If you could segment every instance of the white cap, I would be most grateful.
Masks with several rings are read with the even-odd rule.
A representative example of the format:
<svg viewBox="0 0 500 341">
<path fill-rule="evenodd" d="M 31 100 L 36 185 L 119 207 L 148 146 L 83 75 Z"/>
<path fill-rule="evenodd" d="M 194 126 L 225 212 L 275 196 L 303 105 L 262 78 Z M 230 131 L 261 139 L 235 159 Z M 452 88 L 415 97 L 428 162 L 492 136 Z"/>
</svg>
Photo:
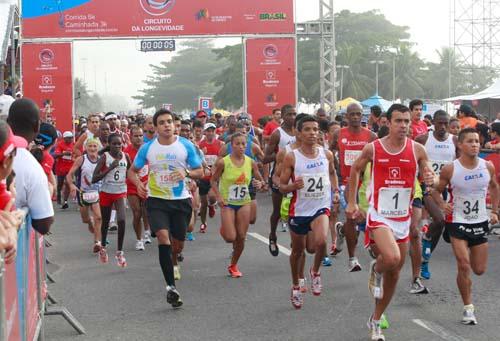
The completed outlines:
<svg viewBox="0 0 500 341">
<path fill-rule="evenodd" d="M 65 131 L 63 134 L 63 138 L 73 137 L 73 133 L 70 131 Z"/>
<path fill-rule="evenodd" d="M 16 91 L 15 97 L 17 98 L 18 97 L 22 98 L 23 96 L 23 95 L 19 90 L 17 93 Z"/>
<path fill-rule="evenodd" d="M 206 123 L 204 126 L 204 130 L 210 129 L 211 128 L 216 129 L 216 125 L 212 123 Z"/>
</svg>

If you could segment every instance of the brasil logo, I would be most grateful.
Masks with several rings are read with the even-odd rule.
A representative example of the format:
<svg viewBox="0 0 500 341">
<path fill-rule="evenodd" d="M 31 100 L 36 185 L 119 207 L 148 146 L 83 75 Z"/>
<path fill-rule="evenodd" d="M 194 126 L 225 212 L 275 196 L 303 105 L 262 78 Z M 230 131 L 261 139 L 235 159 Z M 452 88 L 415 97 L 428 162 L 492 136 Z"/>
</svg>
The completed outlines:
<svg viewBox="0 0 500 341">
<path fill-rule="evenodd" d="M 159 16 L 168 13 L 173 7 L 175 3 L 175 0 L 139 0 L 141 6 L 146 13 L 156 16 Z"/>
</svg>

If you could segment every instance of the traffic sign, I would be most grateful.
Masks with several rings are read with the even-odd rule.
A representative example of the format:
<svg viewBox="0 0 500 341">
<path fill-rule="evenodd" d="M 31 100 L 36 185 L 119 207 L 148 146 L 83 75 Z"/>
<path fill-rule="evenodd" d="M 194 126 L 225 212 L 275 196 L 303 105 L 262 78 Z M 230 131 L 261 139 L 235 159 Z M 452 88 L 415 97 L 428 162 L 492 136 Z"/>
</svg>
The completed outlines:
<svg viewBox="0 0 500 341">
<path fill-rule="evenodd" d="M 163 51 L 175 51 L 175 40 L 171 39 L 169 40 L 142 40 L 141 43 L 140 47 L 140 51 L 144 52 Z"/>
<path fill-rule="evenodd" d="M 213 102 L 211 97 L 199 97 L 198 106 L 198 110 L 205 110 L 203 111 L 211 110 L 213 106 L 212 107 L 212 102 Z"/>
</svg>

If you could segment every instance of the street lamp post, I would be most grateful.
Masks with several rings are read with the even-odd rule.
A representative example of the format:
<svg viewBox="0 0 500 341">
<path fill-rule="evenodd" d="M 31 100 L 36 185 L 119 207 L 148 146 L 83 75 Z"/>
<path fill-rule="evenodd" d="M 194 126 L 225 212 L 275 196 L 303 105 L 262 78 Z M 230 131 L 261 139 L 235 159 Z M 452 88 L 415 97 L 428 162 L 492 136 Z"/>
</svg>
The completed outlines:
<svg viewBox="0 0 500 341">
<path fill-rule="evenodd" d="M 378 84 L 378 80 L 379 76 L 378 67 L 379 64 L 383 64 L 385 62 L 381 60 L 373 60 L 369 62 L 371 63 L 369 64 L 375 64 L 376 72 L 376 95 L 378 95 L 378 88 L 379 90 Z"/>
<path fill-rule="evenodd" d="M 343 93 L 344 75 L 344 69 L 348 69 L 351 67 L 347 65 L 337 65 L 336 67 L 340 69 L 341 69 L 341 73 L 340 88 L 340 98 L 342 101 L 343 97 Z"/>
</svg>

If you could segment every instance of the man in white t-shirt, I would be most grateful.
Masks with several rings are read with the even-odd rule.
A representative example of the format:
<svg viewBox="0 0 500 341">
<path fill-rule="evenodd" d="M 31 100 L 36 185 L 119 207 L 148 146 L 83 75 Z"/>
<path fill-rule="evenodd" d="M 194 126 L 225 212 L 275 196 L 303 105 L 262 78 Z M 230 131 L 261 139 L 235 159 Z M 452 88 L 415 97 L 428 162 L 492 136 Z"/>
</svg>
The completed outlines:
<svg viewBox="0 0 500 341">
<path fill-rule="evenodd" d="M 48 180 L 41 166 L 28 150 L 23 148 L 18 148 L 13 165 L 13 169 L 15 173 L 15 183 L 17 195 L 15 204 L 17 208 L 27 207 L 32 220 L 32 225 L 35 230 L 42 234 L 48 233 L 54 220 L 54 213 L 51 198 L 49 192 Z M 10 107 L 7 121 L 11 128 L 14 134 L 26 140 L 27 145 L 32 142 L 37 135 L 39 130 L 40 122 L 39 110 L 36 104 L 30 99 L 25 98 L 14 101 Z"/>
</svg>

